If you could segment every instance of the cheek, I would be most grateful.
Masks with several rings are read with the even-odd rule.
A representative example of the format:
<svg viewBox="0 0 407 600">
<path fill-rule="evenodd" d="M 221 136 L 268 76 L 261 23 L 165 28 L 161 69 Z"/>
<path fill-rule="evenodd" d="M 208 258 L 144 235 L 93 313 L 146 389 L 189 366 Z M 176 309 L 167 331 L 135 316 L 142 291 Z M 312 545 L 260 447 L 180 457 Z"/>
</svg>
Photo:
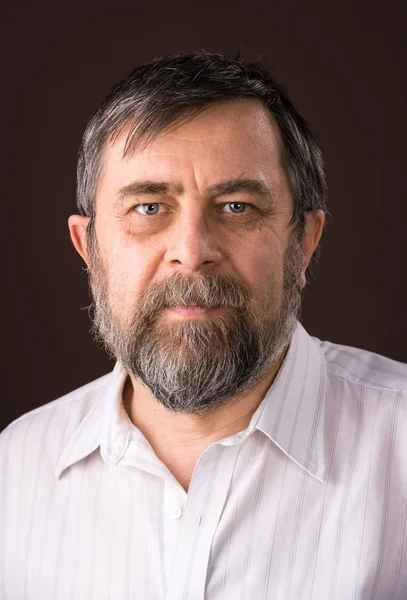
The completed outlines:
<svg viewBox="0 0 407 600">
<path fill-rule="evenodd" d="M 260 300 L 264 300 L 266 296 L 275 295 L 278 290 L 282 289 L 283 281 L 283 255 L 280 248 L 273 248 L 264 244 L 259 244 L 256 247 L 252 246 L 241 252 L 238 261 L 236 264 L 242 277 L 252 291 L 254 296 L 257 296 Z"/>
<path fill-rule="evenodd" d="M 134 247 L 131 249 L 127 248 L 115 248 L 109 257 L 108 263 L 109 281 L 109 295 L 112 303 L 116 306 L 124 308 L 134 306 L 138 296 L 141 294 L 149 279 L 149 270 L 150 262 L 146 253 L 137 253 Z"/>
</svg>

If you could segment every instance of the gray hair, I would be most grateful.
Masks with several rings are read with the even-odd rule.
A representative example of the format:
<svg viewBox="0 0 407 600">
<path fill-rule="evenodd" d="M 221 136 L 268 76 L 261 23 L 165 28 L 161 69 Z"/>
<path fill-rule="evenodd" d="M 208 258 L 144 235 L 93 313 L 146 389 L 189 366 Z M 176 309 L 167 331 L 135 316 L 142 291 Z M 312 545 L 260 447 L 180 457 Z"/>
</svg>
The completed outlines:
<svg viewBox="0 0 407 600">
<path fill-rule="evenodd" d="M 165 130 L 179 126 L 196 116 L 210 105 L 237 98 L 256 98 L 269 109 L 279 127 L 282 141 L 282 165 L 287 173 L 293 196 L 293 215 L 290 223 L 301 238 L 305 232 L 306 222 L 303 212 L 322 210 L 327 213 L 326 184 L 321 152 L 307 123 L 294 107 L 281 85 L 276 81 L 264 64 L 258 60 L 248 61 L 200 51 L 191 53 L 166 56 L 154 59 L 151 63 L 137 67 L 123 80 L 114 86 L 106 98 L 90 119 L 84 133 L 78 157 L 77 176 L 77 204 L 80 214 L 91 217 L 88 229 L 90 241 L 94 239 L 95 202 L 96 191 L 102 168 L 102 156 L 105 144 L 114 142 L 126 126 L 131 125 L 124 148 L 124 156 L 129 155 L 141 142 L 144 147 Z M 318 246 L 306 271 L 311 280 L 314 276 L 315 266 L 320 257 L 320 246 Z"/>
</svg>

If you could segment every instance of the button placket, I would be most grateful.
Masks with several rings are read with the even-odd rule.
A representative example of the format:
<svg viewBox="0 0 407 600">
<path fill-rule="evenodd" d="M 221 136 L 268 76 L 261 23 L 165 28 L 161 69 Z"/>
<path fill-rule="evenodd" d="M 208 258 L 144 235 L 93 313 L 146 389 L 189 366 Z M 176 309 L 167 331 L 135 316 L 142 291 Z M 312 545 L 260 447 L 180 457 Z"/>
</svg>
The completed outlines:
<svg viewBox="0 0 407 600">
<path fill-rule="evenodd" d="M 229 447 L 224 447 L 219 444 L 214 444 L 201 455 L 195 468 L 182 519 L 180 532 L 167 592 L 167 600 L 204 600 L 209 557 L 214 535 L 227 497 L 235 463 L 240 446 L 239 444 Z"/>
<path fill-rule="evenodd" d="M 167 585 L 169 581 L 180 533 L 184 515 L 186 496 L 185 492 L 177 485 L 170 481 L 166 481 L 164 486 L 163 509 L 163 535 L 165 552 L 164 555 L 166 579 Z"/>
</svg>

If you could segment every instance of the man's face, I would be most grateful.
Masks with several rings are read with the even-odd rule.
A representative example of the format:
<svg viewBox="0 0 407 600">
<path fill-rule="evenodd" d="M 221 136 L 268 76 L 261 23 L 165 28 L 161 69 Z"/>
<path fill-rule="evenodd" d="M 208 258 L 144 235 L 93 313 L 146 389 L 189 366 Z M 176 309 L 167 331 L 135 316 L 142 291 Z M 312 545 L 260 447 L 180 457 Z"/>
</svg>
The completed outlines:
<svg viewBox="0 0 407 600">
<path fill-rule="evenodd" d="M 102 174 L 98 185 L 96 203 L 95 241 L 90 245 L 89 267 L 95 306 L 95 327 L 113 355 L 122 362 L 127 370 L 146 384 L 158 400 L 175 412 L 203 414 L 252 388 L 275 362 L 291 338 L 300 304 L 303 252 L 289 225 L 293 207 L 289 185 L 280 160 L 281 154 L 278 128 L 265 108 L 254 100 L 235 100 L 210 108 L 172 132 L 161 134 L 145 149 L 136 149 L 130 157 L 122 158 L 127 131 L 105 149 Z"/>
</svg>

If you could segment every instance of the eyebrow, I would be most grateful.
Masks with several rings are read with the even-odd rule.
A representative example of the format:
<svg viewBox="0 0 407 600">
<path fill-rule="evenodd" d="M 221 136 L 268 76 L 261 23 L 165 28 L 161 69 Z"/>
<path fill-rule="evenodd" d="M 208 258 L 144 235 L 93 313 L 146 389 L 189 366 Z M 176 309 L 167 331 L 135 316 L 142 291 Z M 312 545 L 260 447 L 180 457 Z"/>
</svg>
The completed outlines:
<svg viewBox="0 0 407 600">
<path fill-rule="evenodd" d="M 206 193 L 209 199 L 213 199 L 219 196 L 223 196 L 243 193 L 255 196 L 259 196 L 268 201 L 274 203 L 275 197 L 272 191 L 261 180 L 246 178 L 232 178 L 209 186 Z M 144 180 L 146 181 L 135 181 L 119 189 L 115 207 L 122 205 L 128 198 L 143 195 L 151 195 L 156 196 L 169 195 L 178 196 L 183 194 L 184 190 L 183 186 L 179 183 L 173 183 L 162 181 Z"/>
<path fill-rule="evenodd" d="M 259 196 L 268 200 L 274 201 L 274 193 L 267 187 L 265 183 L 257 179 L 235 178 L 219 182 L 209 187 L 207 192 L 210 199 L 212 199 L 218 196 L 230 195 L 240 193 L 244 193 L 255 196 Z"/>
<path fill-rule="evenodd" d="M 183 187 L 179 184 L 175 184 L 161 181 L 144 180 L 146 181 L 135 181 L 119 189 L 117 199 L 114 206 L 122 205 L 128 198 L 141 195 L 179 195 L 183 193 Z"/>
</svg>

